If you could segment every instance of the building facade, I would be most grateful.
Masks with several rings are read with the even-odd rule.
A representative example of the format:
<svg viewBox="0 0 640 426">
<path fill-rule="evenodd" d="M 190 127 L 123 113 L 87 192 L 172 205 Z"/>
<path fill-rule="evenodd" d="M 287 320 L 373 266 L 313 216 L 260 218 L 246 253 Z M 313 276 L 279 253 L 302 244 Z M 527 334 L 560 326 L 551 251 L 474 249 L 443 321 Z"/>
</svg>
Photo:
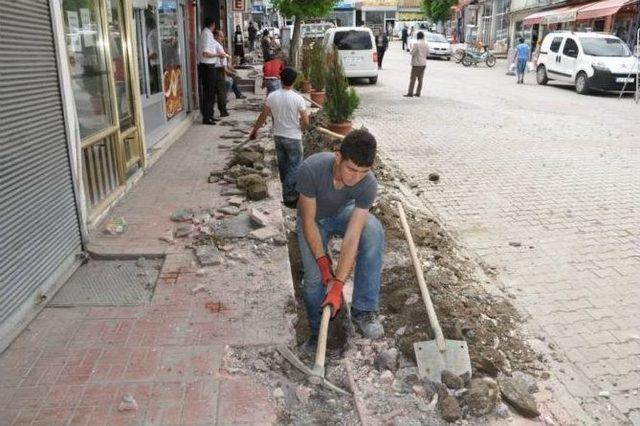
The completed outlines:
<svg viewBox="0 0 640 426">
<path fill-rule="evenodd" d="M 197 114 L 198 104 L 197 63 L 197 41 L 202 17 L 213 13 L 223 27 L 227 27 L 226 2 L 210 1 L 202 5 L 198 1 L 170 0 L 0 0 L 0 49 L 3 59 L 0 63 L 0 124 L 3 140 L 0 146 L 0 218 L 4 231 L 0 251 L 0 351 L 34 317 L 81 262 L 89 233 L 108 213 L 111 206 L 124 195 L 157 157 L 188 128 Z"/>
</svg>

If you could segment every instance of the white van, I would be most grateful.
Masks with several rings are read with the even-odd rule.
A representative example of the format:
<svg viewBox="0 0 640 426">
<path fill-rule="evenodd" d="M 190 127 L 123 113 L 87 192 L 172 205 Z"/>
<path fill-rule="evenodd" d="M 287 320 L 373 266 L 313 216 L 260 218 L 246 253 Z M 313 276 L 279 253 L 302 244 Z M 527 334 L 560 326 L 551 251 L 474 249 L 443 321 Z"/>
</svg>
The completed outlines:
<svg viewBox="0 0 640 426">
<path fill-rule="evenodd" d="M 544 85 L 551 80 L 572 83 L 579 94 L 586 94 L 591 90 L 614 91 L 621 91 L 626 82 L 626 90 L 635 90 L 635 73 L 636 61 L 625 42 L 617 37 L 611 35 L 588 32 L 555 32 L 547 34 L 542 42 L 536 70 L 536 76 L 538 84 Z"/>
<path fill-rule="evenodd" d="M 335 46 L 339 53 L 347 78 L 368 78 L 371 84 L 375 84 L 378 78 L 377 53 L 375 46 L 373 33 L 369 28 L 363 27 L 340 27 L 327 30 L 323 42 L 325 49 L 330 50 Z"/>
</svg>

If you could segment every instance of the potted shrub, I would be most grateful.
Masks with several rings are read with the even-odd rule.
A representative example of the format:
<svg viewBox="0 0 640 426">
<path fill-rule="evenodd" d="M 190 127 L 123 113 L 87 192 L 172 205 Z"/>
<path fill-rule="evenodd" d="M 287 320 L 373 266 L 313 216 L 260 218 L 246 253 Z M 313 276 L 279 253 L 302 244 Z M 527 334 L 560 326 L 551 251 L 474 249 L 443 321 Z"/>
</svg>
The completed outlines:
<svg viewBox="0 0 640 426">
<path fill-rule="evenodd" d="M 327 55 L 326 90 L 326 98 L 323 107 L 325 113 L 329 120 L 328 130 L 344 135 L 348 134 L 352 129 L 352 122 L 350 121 L 359 104 L 359 98 L 354 88 L 350 88 L 342 66 L 338 52 L 334 48 L 333 52 Z"/>
<path fill-rule="evenodd" d="M 315 42 L 311 50 L 310 73 L 310 79 L 312 87 L 311 95 L 311 99 L 319 105 L 323 105 L 325 98 L 326 65 L 325 62 L 326 54 L 323 46 L 321 42 Z"/>
<path fill-rule="evenodd" d="M 303 45 L 302 62 L 302 74 L 301 93 L 310 93 L 312 88 L 310 80 L 311 60 L 311 47 L 307 44 Z"/>
</svg>

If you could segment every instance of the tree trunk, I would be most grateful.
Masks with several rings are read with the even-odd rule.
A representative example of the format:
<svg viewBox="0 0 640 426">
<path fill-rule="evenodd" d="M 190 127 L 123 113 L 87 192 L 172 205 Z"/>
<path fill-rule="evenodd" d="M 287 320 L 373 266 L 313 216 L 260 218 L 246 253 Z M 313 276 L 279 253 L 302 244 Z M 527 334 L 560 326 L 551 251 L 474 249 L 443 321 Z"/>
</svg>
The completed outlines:
<svg viewBox="0 0 640 426">
<path fill-rule="evenodd" d="M 301 29 L 301 25 L 302 21 L 296 17 L 294 21 L 294 25 L 290 47 L 289 57 L 291 66 L 296 69 L 300 69 L 300 43 L 301 39 L 300 37 Z"/>
</svg>

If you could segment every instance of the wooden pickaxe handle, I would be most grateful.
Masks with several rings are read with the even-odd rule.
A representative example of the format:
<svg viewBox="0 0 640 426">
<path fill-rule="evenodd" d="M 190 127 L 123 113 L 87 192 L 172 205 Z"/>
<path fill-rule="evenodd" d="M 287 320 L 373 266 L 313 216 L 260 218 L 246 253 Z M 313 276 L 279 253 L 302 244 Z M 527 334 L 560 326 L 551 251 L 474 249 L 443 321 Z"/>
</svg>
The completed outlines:
<svg viewBox="0 0 640 426">
<path fill-rule="evenodd" d="M 322 133 L 337 139 L 343 140 L 345 136 L 331 131 L 323 127 L 317 125 L 316 130 Z"/>
</svg>

